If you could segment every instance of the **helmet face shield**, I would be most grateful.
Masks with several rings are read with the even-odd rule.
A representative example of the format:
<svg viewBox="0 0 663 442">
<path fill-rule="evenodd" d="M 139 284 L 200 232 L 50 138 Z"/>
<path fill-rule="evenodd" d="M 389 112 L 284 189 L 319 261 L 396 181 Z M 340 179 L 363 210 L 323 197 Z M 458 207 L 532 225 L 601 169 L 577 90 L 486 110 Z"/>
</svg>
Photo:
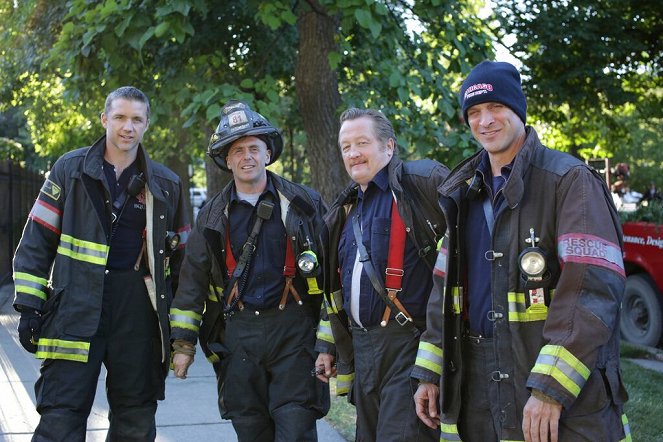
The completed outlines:
<svg viewBox="0 0 663 442">
<path fill-rule="evenodd" d="M 242 137 L 262 135 L 262 139 L 266 142 L 267 148 L 271 150 L 270 164 L 277 160 L 283 150 L 283 139 L 279 130 L 260 114 L 252 110 L 246 103 L 231 99 L 222 109 L 220 122 L 215 132 L 211 137 L 208 147 L 208 154 L 221 169 L 229 171 L 226 161 L 229 148 L 231 144 Z"/>
</svg>

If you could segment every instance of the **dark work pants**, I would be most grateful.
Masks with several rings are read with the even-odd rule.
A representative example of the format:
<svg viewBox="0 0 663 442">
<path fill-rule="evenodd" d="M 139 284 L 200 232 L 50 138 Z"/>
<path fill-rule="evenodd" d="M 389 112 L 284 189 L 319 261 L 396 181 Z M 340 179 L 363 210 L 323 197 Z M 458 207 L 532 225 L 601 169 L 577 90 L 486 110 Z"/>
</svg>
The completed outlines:
<svg viewBox="0 0 663 442">
<path fill-rule="evenodd" d="M 395 320 L 391 320 L 386 327 L 377 326 L 370 328 L 353 327 L 353 339 L 356 375 L 351 394 L 356 405 L 357 417 L 357 441 L 362 442 L 377 441 L 381 442 L 398 441 L 406 442 L 439 441 L 439 430 L 429 429 L 416 415 L 413 397 L 417 387 L 416 381 L 409 377 L 416 358 L 419 340 L 419 331 L 410 323 L 400 326 Z"/>
<path fill-rule="evenodd" d="M 225 340 L 226 353 L 215 367 L 219 383 L 219 407 L 223 418 L 231 420 L 240 442 L 256 441 L 261 442 L 296 442 L 317 441 L 316 419 L 321 418 L 329 409 L 329 397 L 328 386 L 311 375 L 316 356 L 313 349 L 315 341 L 315 321 L 309 307 L 289 304 L 284 311 L 272 309 L 257 313 L 248 309 L 235 313 L 226 321 Z"/>
<path fill-rule="evenodd" d="M 94 399 L 102 362 L 107 369 L 106 390 L 110 408 L 107 441 L 153 441 L 156 436 L 155 415 L 157 407 L 157 399 L 163 398 L 164 378 L 161 369 L 161 346 L 156 315 L 149 300 L 143 279 L 143 272 L 125 271 L 111 271 L 106 275 L 100 324 L 97 333 L 91 339 L 89 358 L 87 363 L 73 361 L 48 359 L 43 362 L 40 377 L 35 386 L 37 409 L 41 416 L 40 422 L 34 433 L 33 441 L 85 441 L 87 421 Z"/>
<path fill-rule="evenodd" d="M 463 359 L 465 368 L 462 389 L 462 403 L 458 425 L 459 435 L 463 441 L 472 442 L 476 441 L 487 442 L 498 442 L 498 430 L 501 426 L 499 419 L 500 413 L 499 388 L 498 383 L 491 380 L 491 375 L 497 368 L 497 364 L 494 351 L 492 339 L 463 337 Z"/>
</svg>

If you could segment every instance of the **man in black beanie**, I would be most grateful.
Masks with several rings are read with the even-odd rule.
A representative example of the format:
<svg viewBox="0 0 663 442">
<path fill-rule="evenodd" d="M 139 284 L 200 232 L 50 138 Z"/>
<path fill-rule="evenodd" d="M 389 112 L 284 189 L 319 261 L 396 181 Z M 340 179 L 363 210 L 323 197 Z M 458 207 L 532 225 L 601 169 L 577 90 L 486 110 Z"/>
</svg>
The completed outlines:
<svg viewBox="0 0 663 442">
<path fill-rule="evenodd" d="M 526 103 L 517 69 L 508 63 L 485 61 L 474 67 L 460 88 L 460 103 L 465 120 L 482 149 L 455 168 L 439 190 L 448 228 L 440 248 L 434 274 L 434 287 L 427 309 L 427 330 L 422 336 L 412 376 L 420 381 L 415 400 L 419 417 L 432 428 L 441 424 L 441 439 L 473 441 L 524 440 L 530 441 L 585 440 L 616 441 L 631 437 L 623 406 L 628 397 L 621 380 L 619 365 L 619 310 L 625 283 L 620 222 L 610 194 L 602 179 L 580 160 L 542 145 L 534 129 L 526 124 Z"/>
</svg>

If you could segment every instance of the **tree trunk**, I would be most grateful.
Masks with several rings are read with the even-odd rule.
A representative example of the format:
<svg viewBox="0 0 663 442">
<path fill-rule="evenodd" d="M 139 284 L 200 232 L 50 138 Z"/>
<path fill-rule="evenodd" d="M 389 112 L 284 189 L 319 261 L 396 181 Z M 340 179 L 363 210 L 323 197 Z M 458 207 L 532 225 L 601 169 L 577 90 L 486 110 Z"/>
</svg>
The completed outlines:
<svg viewBox="0 0 663 442">
<path fill-rule="evenodd" d="M 342 103 L 339 91 L 337 73 L 329 66 L 328 53 L 339 50 L 335 38 L 338 23 L 335 17 L 329 16 L 317 0 L 308 0 L 302 6 L 298 21 L 299 41 L 299 51 L 295 73 L 295 80 L 299 109 L 302 116 L 304 129 L 307 136 L 307 156 L 310 168 L 312 187 L 319 191 L 327 203 L 331 203 L 348 180 L 337 143 L 339 125 L 337 117 L 337 110 Z"/>
</svg>

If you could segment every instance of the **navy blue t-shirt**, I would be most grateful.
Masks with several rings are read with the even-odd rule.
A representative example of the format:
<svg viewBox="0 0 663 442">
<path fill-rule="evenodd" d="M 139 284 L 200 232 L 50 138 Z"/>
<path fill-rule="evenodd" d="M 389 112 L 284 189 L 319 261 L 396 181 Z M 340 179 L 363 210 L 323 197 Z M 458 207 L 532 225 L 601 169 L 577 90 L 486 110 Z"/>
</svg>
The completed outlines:
<svg viewBox="0 0 663 442">
<path fill-rule="evenodd" d="M 470 333 L 475 336 L 493 337 L 493 323 L 489 319 L 489 313 L 492 309 L 491 282 L 491 262 L 486 257 L 486 252 L 492 250 L 492 240 L 487 221 L 484 206 L 485 199 L 490 199 L 493 219 L 496 217 L 504 204 L 502 189 L 510 174 L 512 165 L 504 166 L 501 171 L 501 176 L 493 177 L 487 153 L 485 151 L 482 160 L 476 172 L 482 181 L 482 191 L 477 198 L 468 201 L 468 210 L 464 228 L 464 250 L 467 261 L 467 302 L 469 326 Z"/>
<path fill-rule="evenodd" d="M 111 240 L 107 268 L 117 270 L 126 270 L 134 267 L 142 246 L 142 238 L 146 223 L 145 191 L 144 187 L 137 196 L 126 195 L 126 202 L 123 209 L 113 209 L 119 219 L 110 227 L 114 233 Z M 112 202 L 117 201 L 124 193 L 132 177 L 140 173 L 136 160 L 121 173 L 120 177 L 116 179 L 115 167 L 111 164 L 104 160 L 103 165 L 103 171 L 111 193 Z"/>
<path fill-rule="evenodd" d="M 245 284 L 241 291 L 241 300 L 248 309 L 263 309 L 276 307 L 279 303 L 285 284 L 285 278 L 283 274 L 286 252 L 286 232 L 282 219 L 282 214 L 278 195 L 271 181 L 269 179 L 266 187 L 255 206 L 246 201 L 240 199 L 234 186 L 231 192 L 229 208 L 230 241 L 234 259 L 238 262 L 242 253 L 243 247 L 246 242 L 255 222 L 258 204 L 270 194 L 274 207 L 269 220 L 263 222 L 249 266 Z M 301 278 L 297 276 L 294 280 L 294 284 L 300 296 L 305 302 L 307 294 L 306 287 Z M 292 303 L 294 298 L 289 294 L 287 303 Z"/>
<path fill-rule="evenodd" d="M 362 240 L 371 258 L 373 265 L 383 284 L 388 255 L 391 223 L 391 212 L 393 196 L 389 186 L 387 165 L 369 183 L 365 192 L 359 189 L 357 205 L 349 214 L 340 238 L 338 250 L 345 309 L 350 313 L 352 276 L 357 251 L 352 224 L 352 217 L 359 215 L 362 228 Z M 431 270 L 419 256 L 416 247 L 407 236 L 404 257 L 404 274 L 402 282 L 403 286 L 398 296 L 405 309 L 415 318 L 425 318 L 426 305 L 432 286 L 432 277 Z M 365 327 L 379 325 L 386 306 L 373 287 L 364 268 L 360 281 L 359 319 Z M 397 313 L 392 311 L 392 317 Z"/>
</svg>

